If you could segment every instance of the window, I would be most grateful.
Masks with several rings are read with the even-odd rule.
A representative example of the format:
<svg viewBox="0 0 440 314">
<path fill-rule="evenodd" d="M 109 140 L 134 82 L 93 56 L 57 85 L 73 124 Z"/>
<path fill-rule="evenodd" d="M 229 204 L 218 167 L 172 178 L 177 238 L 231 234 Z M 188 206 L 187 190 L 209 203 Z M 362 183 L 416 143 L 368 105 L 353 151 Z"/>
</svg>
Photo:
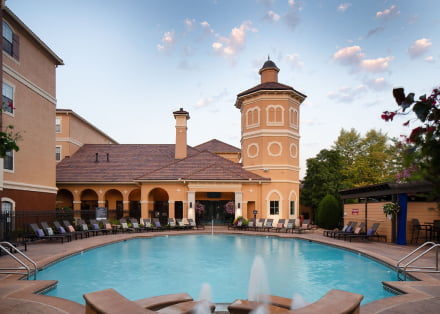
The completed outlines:
<svg viewBox="0 0 440 314">
<path fill-rule="evenodd" d="M 13 163 L 14 165 L 13 159 L 14 155 L 12 150 L 7 150 L 4 157 L 4 169 L 7 170 L 14 170 Z"/>
<path fill-rule="evenodd" d="M 3 50 L 12 56 L 13 54 L 13 32 L 9 25 L 7 23 L 3 22 Z"/>
<path fill-rule="evenodd" d="M 290 201 L 290 215 L 293 215 L 291 216 L 295 215 L 295 201 Z"/>
<path fill-rule="evenodd" d="M 3 45 L 3 51 L 17 60 L 19 59 L 19 37 L 15 34 L 14 33 L 10 26 L 5 22 L 3 22 L 3 42 L 2 47 Z"/>
<path fill-rule="evenodd" d="M 55 125 L 55 129 L 56 133 L 61 133 L 61 118 L 56 118 Z"/>
<path fill-rule="evenodd" d="M 298 111 L 295 109 L 291 107 L 289 109 L 289 122 L 291 127 L 297 129 L 298 129 L 299 119 L 298 115 Z"/>
<path fill-rule="evenodd" d="M 270 201 L 270 215 L 278 215 L 279 213 L 279 201 Z"/>
<path fill-rule="evenodd" d="M 281 105 L 271 105 L 267 107 L 267 125 L 283 125 L 284 121 L 283 117 L 284 109 Z"/>
<path fill-rule="evenodd" d="M 61 148 L 60 146 L 56 146 L 56 154 L 55 152 L 56 161 L 61 161 Z"/>
<path fill-rule="evenodd" d="M 14 110 L 14 104 L 13 100 L 14 88 L 8 84 L 7 83 L 3 83 L 2 92 L 2 106 L 3 112 L 7 112 L 11 114 L 13 114 Z"/>
<path fill-rule="evenodd" d="M 254 108 L 249 109 L 246 114 L 246 124 L 248 128 L 258 126 L 260 122 L 260 110 L 258 107 L 254 107 Z"/>
</svg>

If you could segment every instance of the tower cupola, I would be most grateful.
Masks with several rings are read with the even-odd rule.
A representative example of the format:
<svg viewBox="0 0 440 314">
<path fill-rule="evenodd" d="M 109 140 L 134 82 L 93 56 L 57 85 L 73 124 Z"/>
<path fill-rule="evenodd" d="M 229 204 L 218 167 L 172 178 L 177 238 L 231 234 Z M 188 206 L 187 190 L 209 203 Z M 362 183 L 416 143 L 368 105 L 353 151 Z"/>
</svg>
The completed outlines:
<svg viewBox="0 0 440 314">
<path fill-rule="evenodd" d="M 259 73 L 261 77 L 261 83 L 272 82 L 278 82 L 278 73 L 280 70 L 272 60 L 268 57 L 268 60 L 264 63 L 262 67 L 259 71 Z"/>
</svg>

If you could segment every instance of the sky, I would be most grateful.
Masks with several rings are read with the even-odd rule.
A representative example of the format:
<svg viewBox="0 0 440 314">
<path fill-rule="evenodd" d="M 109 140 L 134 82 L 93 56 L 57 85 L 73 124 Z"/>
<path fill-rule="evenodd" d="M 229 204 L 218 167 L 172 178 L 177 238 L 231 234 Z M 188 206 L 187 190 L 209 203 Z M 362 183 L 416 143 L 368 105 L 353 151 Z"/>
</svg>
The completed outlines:
<svg viewBox="0 0 440 314">
<path fill-rule="evenodd" d="M 240 111 L 234 107 L 237 94 L 258 84 L 260 79 L 258 71 L 269 55 L 280 69 L 278 80 L 307 95 L 300 109 L 300 152 L 301 178 L 305 174 L 307 158 L 314 157 L 321 149 L 330 148 L 342 128 L 354 128 L 362 134 L 373 128 L 395 137 L 408 133 L 409 129 L 402 126 L 403 120 L 388 124 L 380 119 L 381 111 L 397 109 L 392 94 L 392 87 L 405 87 L 406 91 L 421 95 L 440 85 L 440 0 L 361 0 L 353 1 L 313 0 L 104 0 L 7 0 L 6 5 L 35 32 L 66 64 L 57 68 L 57 107 L 74 111 L 121 143 L 175 143 L 174 112 L 182 107 L 190 113 L 191 118 L 188 122 L 188 144 L 194 146 L 214 138 L 240 147 Z"/>
</svg>

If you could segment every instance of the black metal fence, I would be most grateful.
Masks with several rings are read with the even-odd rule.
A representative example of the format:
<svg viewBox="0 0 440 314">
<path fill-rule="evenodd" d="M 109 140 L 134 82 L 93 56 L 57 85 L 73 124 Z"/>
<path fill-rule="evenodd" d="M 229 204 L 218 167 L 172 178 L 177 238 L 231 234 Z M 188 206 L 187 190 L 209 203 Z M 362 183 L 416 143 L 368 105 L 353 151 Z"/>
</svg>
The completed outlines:
<svg viewBox="0 0 440 314">
<path fill-rule="evenodd" d="M 60 221 L 67 220 L 73 223 L 78 219 L 83 219 L 87 221 L 91 219 L 96 219 L 96 210 L 81 210 L 77 211 L 69 210 L 49 210 L 45 211 L 29 210 L 23 210 L 19 211 L 15 211 L 0 213 L 0 240 L 5 241 L 14 241 L 21 238 L 27 234 L 32 233 L 28 224 L 34 223 L 39 224 L 42 222 L 47 222 L 51 224 L 55 221 Z M 119 210 L 107 210 L 107 220 L 117 220 L 123 217 L 123 212 Z"/>
</svg>

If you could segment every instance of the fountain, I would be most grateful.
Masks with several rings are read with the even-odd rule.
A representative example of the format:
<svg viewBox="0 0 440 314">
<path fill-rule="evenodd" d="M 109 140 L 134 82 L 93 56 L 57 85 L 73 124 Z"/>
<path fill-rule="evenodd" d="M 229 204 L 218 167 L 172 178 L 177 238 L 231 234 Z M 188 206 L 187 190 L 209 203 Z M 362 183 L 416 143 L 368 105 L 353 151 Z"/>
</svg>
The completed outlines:
<svg viewBox="0 0 440 314">
<path fill-rule="evenodd" d="M 268 303 L 269 287 L 266 268 L 264 262 L 263 258 L 261 256 L 257 255 L 254 260 L 251 270 L 248 291 L 248 300 L 266 304 Z"/>
<path fill-rule="evenodd" d="M 303 296 L 295 292 L 292 299 L 291 310 L 294 310 L 299 309 L 306 306 L 310 304 L 302 297 Z"/>
<path fill-rule="evenodd" d="M 209 314 L 211 313 L 210 306 L 210 302 L 212 302 L 212 291 L 211 286 L 207 283 L 202 284 L 202 285 L 199 297 L 199 302 L 194 309 L 194 313 L 197 314 Z"/>
</svg>

